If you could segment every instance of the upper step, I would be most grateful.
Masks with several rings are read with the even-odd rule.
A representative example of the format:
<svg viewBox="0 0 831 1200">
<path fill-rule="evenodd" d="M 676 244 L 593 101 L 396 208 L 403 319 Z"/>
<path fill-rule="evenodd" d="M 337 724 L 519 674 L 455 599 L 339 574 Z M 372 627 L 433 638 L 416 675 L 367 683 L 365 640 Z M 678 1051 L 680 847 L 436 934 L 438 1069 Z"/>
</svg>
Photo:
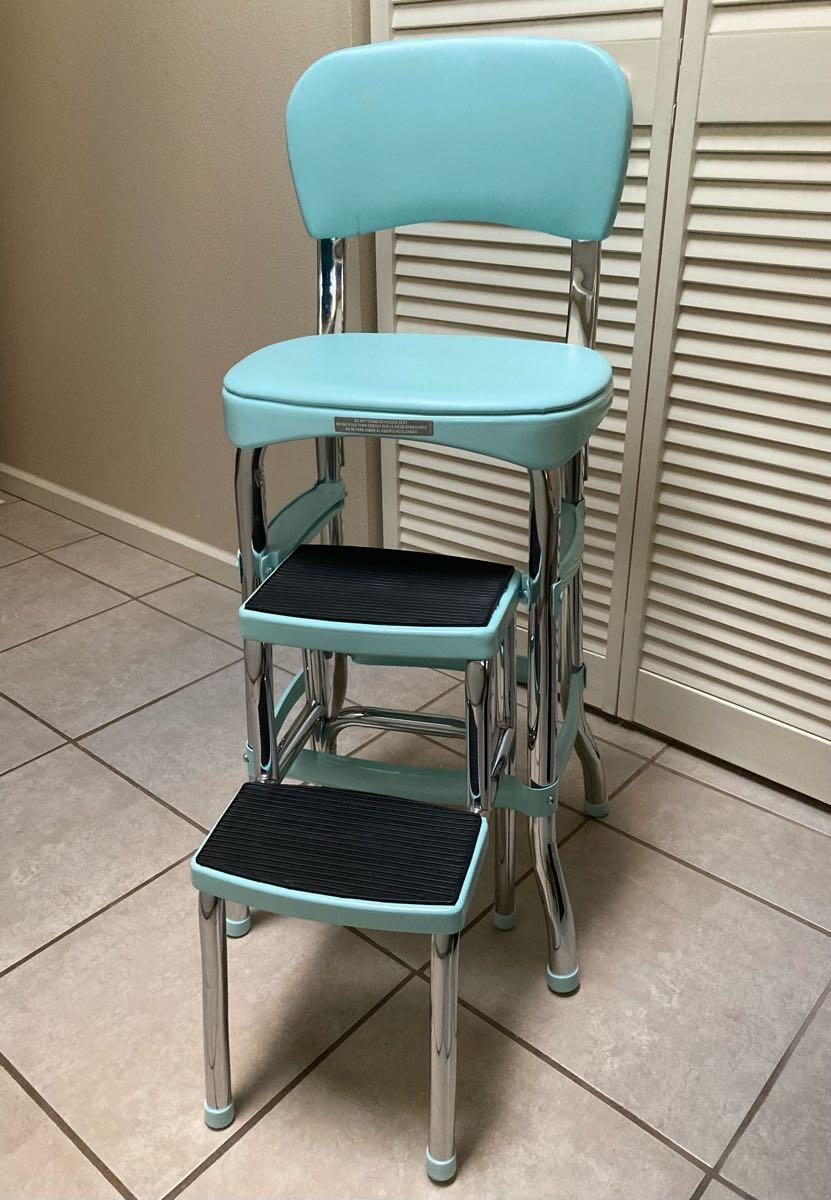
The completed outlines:
<svg viewBox="0 0 831 1200">
<path fill-rule="evenodd" d="M 340 788 L 268 783 L 246 783 L 191 861 L 192 879 L 199 890 L 260 909 L 338 924 L 380 929 L 441 933 L 455 932 L 462 927 L 469 896 L 477 878 L 488 827 L 482 815 L 389 796 L 370 795 Z"/>
<path fill-rule="evenodd" d="M 485 658 L 494 655 L 502 630 L 519 597 L 521 578 L 512 567 L 484 561 L 443 555 L 375 548 L 305 545 L 297 549 L 261 585 L 240 609 L 242 636 L 254 640 L 350 653 L 391 654 L 397 659 L 435 657 L 466 659 Z"/>
</svg>

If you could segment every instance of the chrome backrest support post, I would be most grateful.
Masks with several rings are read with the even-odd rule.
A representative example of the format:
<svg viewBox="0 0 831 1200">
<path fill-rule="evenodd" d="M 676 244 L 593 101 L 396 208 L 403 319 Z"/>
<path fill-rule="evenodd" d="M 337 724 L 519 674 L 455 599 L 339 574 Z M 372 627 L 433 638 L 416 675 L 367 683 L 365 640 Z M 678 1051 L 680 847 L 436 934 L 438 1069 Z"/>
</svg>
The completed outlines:
<svg viewBox="0 0 831 1200">
<path fill-rule="evenodd" d="M 594 349 L 597 321 L 601 254 L 601 243 L 572 241 L 566 333 L 566 343 Z M 584 480 L 588 474 L 588 445 L 584 445 L 577 457 L 581 465 L 581 475 Z M 565 500 L 572 498 L 564 493 Z"/>
<path fill-rule="evenodd" d="M 327 238 L 318 241 L 317 320 L 318 335 L 343 333 L 345 327 L 345 259 L 346 241 L 341 238 Z M 339 480 L 344 459 L 343 439 L 335 437 L 321 437 L 316 439 L 317 479 L 324 481 Z M 321 543 L 326 544 L 341 545 L 343 541 L 341 512 L 338 512 L 321 532 Z"/>
<path fill-rule="evenodd" d="M 346 305 L 345 280 L 345 264 L 346 242 L 344 238 L 327 238 L 318 240 L 317 265 L 317 335 L 344 333 Z M 346 658 L 340 654 L 325 656 L 320 651 L 312 651 L 319 660 L 315 671 L 320 676 L 319 689 L 313 694 L 324 704 L 326 715 L 331 718 L 337 714 L 345 700 L 347 669 Z M 336 481 L 340 479 L 344 458 L 343 437 L 320 437 L 315 440 L 318 481 Z M 342 512 L 338 511 L 320 531 L 321 545 L 343 545 L 343 529 Z M 318 749 L 335 749 L 335 737 L 327 737 L 320 726 L 315 731 L 315 744 Z"/>
<path fill-rule="evenodd" d="M 566 343 L 592 348 L 595 341 L 600 270 L 601 244 L 597 242 L 585 242 L 573 241 L 571 245 L 571 259 L 566 337 Z"/>
</svg>

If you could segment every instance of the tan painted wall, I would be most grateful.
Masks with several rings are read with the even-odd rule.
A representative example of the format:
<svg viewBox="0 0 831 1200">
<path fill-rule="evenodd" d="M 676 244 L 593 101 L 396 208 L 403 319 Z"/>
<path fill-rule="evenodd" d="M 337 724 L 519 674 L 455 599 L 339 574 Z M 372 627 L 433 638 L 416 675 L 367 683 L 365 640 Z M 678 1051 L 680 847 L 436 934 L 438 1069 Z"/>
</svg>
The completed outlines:
<svg viewBox="0 0 831 1200">
<path fill-rule="evenodd" d="M 232 499 L 232 449 L 225 439 L 218 391 L 222 374 L 235 360 L 261 344 L 314 331 L 314 248 L 298 216 L 283 141 L 282 115 L 290 88 L 304 67 L 325 52 L 369 37 L 364 0 L 7 0 L 0 8 L 4 67 L 0 74 L 3 268 L 0 274 L 0 461 L 226 550 L 235 545 Z M 368 482 L 366 445 L 355 440 L 348 448 L 351 537 L 377 537 L 377 460 L 372 454 Z M 270 505 L 309 484 L 314 456 L 305 444 L 270 451 Z M 373 321 L 371 248 L 365 245 L 350 265 L 351 327 Z"/>
</svg>

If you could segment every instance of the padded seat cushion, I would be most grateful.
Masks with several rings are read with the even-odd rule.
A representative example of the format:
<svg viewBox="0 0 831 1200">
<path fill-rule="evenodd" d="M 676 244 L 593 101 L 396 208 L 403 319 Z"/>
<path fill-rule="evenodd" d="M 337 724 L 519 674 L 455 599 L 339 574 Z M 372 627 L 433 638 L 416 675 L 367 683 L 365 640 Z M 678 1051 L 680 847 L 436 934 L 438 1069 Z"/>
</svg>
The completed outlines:
<svg viewBox="0 0 831 1200">
<path fill-rule="evenodd" d="M 602 355 L 588 348 L 538 340 L 487 336 L 361 333 L 302 337 L 268 346 L 249 355 L 229 371 L 223 384 L 227 395 L 248 399 L 393 416 L 397 413 L 433 415 L 483 416 L 557 413 L 576 408 L 611 390 L 611 368 Z"/>
</svg>

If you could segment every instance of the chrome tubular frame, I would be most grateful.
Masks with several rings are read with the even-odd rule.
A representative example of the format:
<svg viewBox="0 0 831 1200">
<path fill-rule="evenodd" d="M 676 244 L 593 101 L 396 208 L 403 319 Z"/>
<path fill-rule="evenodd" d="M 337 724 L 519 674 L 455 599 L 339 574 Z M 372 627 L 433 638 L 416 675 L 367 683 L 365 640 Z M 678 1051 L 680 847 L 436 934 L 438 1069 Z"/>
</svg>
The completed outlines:
<svg viewBox="0 0 831 1200">
<path fill-rule="evenodd" d="M 492 683 L 494 672 L 494 661 L 490 660 L 473 660 L 467 663 L 465 676 L 466 740 L 466 764 L 468 808 L 475 812 L 490 809 L 493 792 L 492 768 L 493 758 L 492 714 L 493 709 Z"/>
<path fill-rule="evenodd" d="M 531 787 L 545 788 L 556 782 L 558 647 L 557 613 L 553 604 L 552 590 L 559 571 L 560 472 L 532 470 L 529 549 L 529 577 L 530 583 L 528 661 L 528 780 Z M 555 811 L 549 816 L 530 818 L 529 827 L 532 859 L 545 915 L 548 945 L 548 982 L 553 991 L 567 992 L 574 990 L 578 983 L 573 916 L 557 849 Z"/>
<path fill-rule="evenodd" d="M 225 901 L 201 891 L 198 895 L 198 912 L 202 969 L 203 1037 L 205 1084 L 205 1122 L 213 1128 L 224 1128 L 234 1119 L 231 1089 L 228 1002 L 227 948 L 225 934 Z"/>
<path fill-rule="evenodd" d="M 433 935 L 431 946 L 431 972 L 430 983 L 431 1005 L 430 1092 L 429 1135 L 427 1157 L 427 1172 L 434 1180 L 445 1181 L 451 1179 L 456 1171 L 455 1137 L 455 1104 L 457 1061 L 457 1008 L 460 932 L 447 935 Z"/>
<path fill-rule="evenodd" d="M 236 508 L 239 543 L 242 601 L 246 601 L 261 583 L 261 556 L 267 548 L 267 512 L 263 466 L 266 447 L 238 449 L 236 454 L 235 477 Z M 272 658 L 271 645 L 245 639 L 243 646 L 247 735 L 247 752 L 251 778 L 259 781 L 275 779 L 277 762 L 275 740 Z M 241 936 L 248 932 L 251 921 L 247 907 L 234 901 L 227 905 L 227 932 L 233 936 Z"/>
<path fill-rule="evenodd" d="M 319 335 L 343 333 L 345 326 L 345 240 L 341 238 L 318 240 L 317 331 Z M 332 719 L 338 714 L 345 700 L 347 680 L 347 659 L 343 654 L 314 651 L 315 656 L 320 656 L 323 684 L 322 696 L 327 716 Z M 315 439 L 318 481 L 335 481 L 340 479 L 344 458 L 343 438 L 323 437 Z M 342 512 L 337 512 L 320 532 L 321 543 L 325 545 L 343 545 Z M 315 733 L 315 748 L 335 751 L 337 730 L 325 734 L 321 726 Z"/>
<path fill-rule="evenodd" d="M 557 578 L 559 559 L 560 480 L 558 471 L 529 471 L 531 486 L 529 560 L 530 601 L 529 606 L 527 699 L 528 703 L 528 781 L 531 787 L 547 787 L 556 780 L 557 690 L 557 620 L 552 601 L 552 590 Z"/>
<path fill-rule="evenodd" d="M 564 710 L 569 702 L 569 686 L 572 674 L 583 666 L 582 629 L 582 608 L 583 586 L 582 562 L 567 588 L 562 602 L 561 697 Z M 575 746 L 582 769 L 584 785 L 584 798 L 586 810 L 597 816 L 605 815 L 608 807 L 607 785 L 604 766 L 593 733 L 588 726 L 582 692 L 579 697 L 578 720 L 575 739 Z M 563 469 L 562 474 L 564 499 L 575 503 L 582 499 L 584 461 L 582 455 L 576 455 Z"/>
<path fill-rule="evenodd" d="M 596 242 L 572 242 L 572 248 L 566 342 L 593 348 L 596 341 L 601 257 L 601 245 Z M 582 588 L 582 562 L 563 599 L 562 704 L 567 705 L 569 682 L 573 671 L 583 666 L 582 631 Z M 586 807 L 599 816 L 606 811 L 608 800 L 605 772 L 596 742 L 587 722 L 581 695 L 575 746 L 582 766 Z M 588 445 L 562 469 L 563 498 L 573 504 L 582 500 L 585 480 L 588 474 Z"/>
<path fill-rule="evenodd" d="M 298 754 L 319 727 L 325 716 L 325 710 L 322 703 L 307 703 L 281 739 L 277 751 L 277 778 L 282 781 L 285 777 Z"/>
<path fill-rule="evenodd" d="M 245 602 L 261 583 L 259 556 L 267 549 L 267 515 L 263 469 L 265 448 L 237 450 L 235 479 L 237 520 L 239 537 L 242 598 Z M 273 779 L 276 766 L 271 646 L 260 642 L 244 640 L 245 688 L 248 742 L 252 777 L 257 780 Z"/>
<path fill-rule="evenodd" d="M 516 673 L 515 620 L 512 619 L 506 630 L 497 660 L 496 685 L 496 720 L 501 733 L 491 775 L 496 785 L 502 774 L 513 774 L 515 767 L 516 741 Z M 492 817 L 494 836 L 494 891 L 495 899 L 492 919 L 495 926 L 504 930 L 512 928 L 516 924 L 515 901 L 515 867 L 516 811 L 505 808 L 495 808 Z"/>
</svg>

